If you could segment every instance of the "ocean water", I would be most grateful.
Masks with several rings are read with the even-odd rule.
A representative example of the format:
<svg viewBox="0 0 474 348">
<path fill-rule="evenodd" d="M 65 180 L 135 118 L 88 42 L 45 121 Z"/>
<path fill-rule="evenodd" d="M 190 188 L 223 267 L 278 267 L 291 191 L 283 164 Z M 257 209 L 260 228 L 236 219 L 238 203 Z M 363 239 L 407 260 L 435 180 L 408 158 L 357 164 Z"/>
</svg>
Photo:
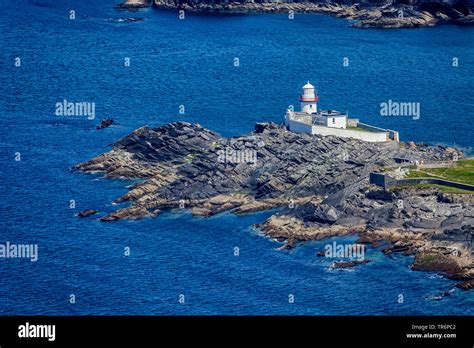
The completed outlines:
<svg viewBox="0 0 474 348">
<path fill-rule="evenodd" d="M 39 244 L 38 262 L 21 259 L 0 259 L 0 315 L 84 315 L 95 314 L 206 315 L 215 314 L 259 315 L 278 314 L 301 315 L 370 315 L 473 314 L 474 293 L 457 290 L 440 301 L 433 298 L 454 287 L 454 282 L 439 275 L 409 270 L 412 258 L 399 255 L 388 257 L 373 248 L 366 253 L 371 263 L 348 270 L 330 270 L 330 261 L 315 255 L 328 241 L 353 242 L 355 237 L 307 243 L 289 251 L 278 250 L 281 244 L 265 237 L 250 227 L 270 216 L 271 212 L 239 216 L 224 214 L 210 218 L 193 218 L 188 211 L 172 211 L 154 219 L 101 223 L 94 218 L 78 219 L 74 214 L 90 207 L 104 212 L 119 208 L 111 204 L 132 182 L 73 172 L 69 168 L 108 149 L 107 145 L 144 124 L 159 125 L 178 120 L 197 122 L 228 137 L 246 133 L 259 121 L 281 122 L 287 105 L 296 105 L 301 86 L 308 80 L 317 85 L 321 107 L 339 109 L 366 122 L 400 131 L 401 139 L 458 146 L 472 152 L 473 133 L 470 127 L 473 114 L 474 27 L 447 26 L 410 30 L 355 30 L 345 21 L 321 15 L 298 15 L 291 21 L 284 15 L 188 16 L 180 21 L 175 13 L 149 9 L 134 13 L 115 11 L 113 0 L 76 1 L 10 0 L 0 2 L 0 164 L 1 168 L 0 203 L 0 243 Z M 379 116 L 380 103 L 390 100 L 421 103 L 420 119 Z M 96 118 L 55 116 L 55 103 L 63 100 L 96 102 Z M 105 117 L 113 117 L 119 124 L 99 131 L 94 128 Z M 144 18 L 137 22 L 123 21 L 128 17 Z M 69 19 L 69 11 L 75 10 L 76 19 Z M 21 58 L 21 67 L 15 67 L 15 58 Z M 459 66 L 452 67 L 453 58 L 458 58 Z M 185 106 L 185 114 L 179 114 L 180 104 Z M 124 67 L 125 58 L 130 58 L 130 67 Z M 349 66 L 343 67 L 343 58 L 348 58 Z M 185 303 L 179 303 L 180 294 L 185 296 Z M 127 246 L 132 254 L 123 256 Z M 72 293 L 77 301 L 70 303 Z M 236 246 L 241 252 L 234 256 Z"/>
</svg>

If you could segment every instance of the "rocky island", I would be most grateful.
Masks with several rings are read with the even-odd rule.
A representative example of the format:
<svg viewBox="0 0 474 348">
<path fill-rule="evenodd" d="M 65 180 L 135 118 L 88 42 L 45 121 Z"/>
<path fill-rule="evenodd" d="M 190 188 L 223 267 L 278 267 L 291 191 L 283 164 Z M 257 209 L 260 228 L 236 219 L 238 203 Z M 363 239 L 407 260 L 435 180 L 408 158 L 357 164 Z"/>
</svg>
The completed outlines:
<svg viewBox="0 0 474 348">
<path fill-rule="evenodd" d="M 337 236 L 357 234 L 360 242 L 382 248 L 384 254 L 401 253 L 415 256 L 413 269 L 441 272 L 460 281 L 459 287 L 468 289 L 473 287 L 474 273 L 471 250 L 471 240 L 474 229 L 474 194 L 447 192 L 435 187 L 419 188 L 414 187 L 387 189 L 369 183 L 369 173 L 399 166 L 400 158 L 411 161 L 449 161 L 453 158 L 463 158 L 463 153 L 455 148 L 402 142 L 370 143 L 350 138 L 292 133 L 284 126 L 271 123 L 257 123 L 253 132 L 247 135 L 230 138 L 225 138 L 197 124 L 176 122 L 155 128 L 144 126 L 112 144 L 111 150 L 75 167 L 79 171 L 104 174 L 110 178 L 139 179 L 126 194 L 116 199 L 114 203 L 124 203 L 128 206 L 102 214 L 101 220 L 137 219 L 157 216 L 165 209 L 190 209 L 194 215 L 209 216 L 227 211 L 240 214 L 278 208 L 276 213 L 256 227 L 268 236 L 284 242 L 283 248 L 292 248 L 299 242 Z"/>
<path fill-rule="evenodd" d="M 473 9 L 474 3 L 470 0 L 421 1 L 417 0 L 389 0 L 380 2 L 371 0 L 357 1 L 345 1 L 337 2 L 317 0 L 309 1 L 275 0 L 242 0 L 238 1 L 220 0 L 207 1 L 199 0 L 126 0 L 116 8 L 134 10 L 150 6 L 166 10 L 182 10 L 191 12 L 216 14 L 223 13 L 254 13 L 258 12 L 273 13 L 324 13 L 349 20 L 352 26 L 358 28 L 411 28 L 433 26 L 444 23 L 454 23 L 462 25 L 474 23 L 474 13 Z"/>
</svg>

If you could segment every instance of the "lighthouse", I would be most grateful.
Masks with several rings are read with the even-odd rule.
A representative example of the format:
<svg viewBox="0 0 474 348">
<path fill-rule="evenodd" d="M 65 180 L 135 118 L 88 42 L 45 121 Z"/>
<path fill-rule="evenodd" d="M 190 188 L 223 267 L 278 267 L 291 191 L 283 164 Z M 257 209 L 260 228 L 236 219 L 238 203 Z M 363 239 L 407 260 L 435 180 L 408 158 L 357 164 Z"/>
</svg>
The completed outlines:
<svg viewBox="0 0 474 348">
<path fill-rule="evenodd" d="M 317 113 L 317 105 L 318 97 L 315 93 L 315 88 L 311 83 L 310 85 L 309 80 L 303 87 L 303 93 L 300 97 L 301 112 L 306 112 L 304 113 L 310 114 Z"/>
<path fill-rule="evenodd" d="M 303 87 L 303 92 L 299 99 L 301 104 L 301 110 L 296 112 L 291 105 L 287 110 L 284 117 L 285 125 L 289 131 L 297 133 L 314 134 L 325 136 L 333 136 L 345 138 L 352 138 L 370 142 L 375 142 L 398 141 L 399 137 L 398 132 L 388 129 L 384 129 L 359 122 L 359 119 L 349 119 L 347 113 L 343 113 L 333 109 L 324 109 L 318 110 L 317 106 L 318 98 L 316 94 L 315 87 L 308 81 Z"/>
</svg>

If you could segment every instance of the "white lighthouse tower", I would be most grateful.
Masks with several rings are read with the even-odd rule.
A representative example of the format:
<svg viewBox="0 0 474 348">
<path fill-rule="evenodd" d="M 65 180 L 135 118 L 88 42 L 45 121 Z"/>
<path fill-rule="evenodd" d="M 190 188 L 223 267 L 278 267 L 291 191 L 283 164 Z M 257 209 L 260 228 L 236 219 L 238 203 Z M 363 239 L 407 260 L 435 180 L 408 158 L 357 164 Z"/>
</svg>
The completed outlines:
<svg viewBox="0 0 474 348">
<path fill-rule="evenodd" d="M 310 85 L 309 80 L 303 87 L 303 93 L 300 97 L 301 112 L 306 112 L 304 113 L 310 114 L 317 113 L 317 105 L 318 97 L 315 93 L 315 88 L 311 83 Z"/>
</svg>

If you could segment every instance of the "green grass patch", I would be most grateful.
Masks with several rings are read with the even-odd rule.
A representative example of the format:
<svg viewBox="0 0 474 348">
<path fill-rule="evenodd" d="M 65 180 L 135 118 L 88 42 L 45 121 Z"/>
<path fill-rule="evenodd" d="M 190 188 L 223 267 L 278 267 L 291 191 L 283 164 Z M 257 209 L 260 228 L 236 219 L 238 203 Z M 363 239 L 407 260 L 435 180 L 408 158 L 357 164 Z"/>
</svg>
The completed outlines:
<svg viewBox="0 0 474 348">
<path fill-rule="evenodd" d="M 421 168 L 417 170 L 411 170 L 407 176 L 407 177 L 411 178 L 424 177 L 435 177 L 442 178 L 446 180 L 469 184 L 474 185 L 474 159 L 466 159 L 455 162 L 453 166 L 436 168 Z"/>
<path fill-rule="evenodd" d="M 189 163 L 191 163 L 194 158 L 198 156 L 198 154 L 192 153 L 190 154 L 189 154 L 185 156 L 185 160 Z"/>
<path fill-rule="evenodd" d="M 250 195 L 251 192 L 247 190 L 248 191 L 242 190 L 237 190 L 232 193 L 235 196 L 246 196 Z"/>
<path fill-rule="evenodd" d="M 445 193 L 462 194 L 474 194 L 474 192 L 472 191 L 441 185 L 433 184 L 417 184 L 413 185 L 398 185 L 390 188 L 389 190 L 392 191 L 404 189 L 425 189 L 434 188 L 441 192 Z"/>
<path fill-rule="evenodd" d="M 345 129 L 350 130 L 362 132 L 370 132 L 368 133 L 374 132 L 368 129 L 357 127 L 348 127 Z"/>
<path fill-rule="evenodd" d="M 439 257 L 435 254 L 429 254 L 421 256 L 419 262 L 425 265 L 430 265 L 437 262 L 438 258 Z"/>
<path fill-rule="evenodd" d="M 410 170 L 408 174 L 405 176 L 408 178 L 422 178 L 426 177 L 433 178 L 439 178 L 439 176 L 436 176 L 431 174 L 427 172 L 427 173 L 416 170 Z"/>
</svg>

